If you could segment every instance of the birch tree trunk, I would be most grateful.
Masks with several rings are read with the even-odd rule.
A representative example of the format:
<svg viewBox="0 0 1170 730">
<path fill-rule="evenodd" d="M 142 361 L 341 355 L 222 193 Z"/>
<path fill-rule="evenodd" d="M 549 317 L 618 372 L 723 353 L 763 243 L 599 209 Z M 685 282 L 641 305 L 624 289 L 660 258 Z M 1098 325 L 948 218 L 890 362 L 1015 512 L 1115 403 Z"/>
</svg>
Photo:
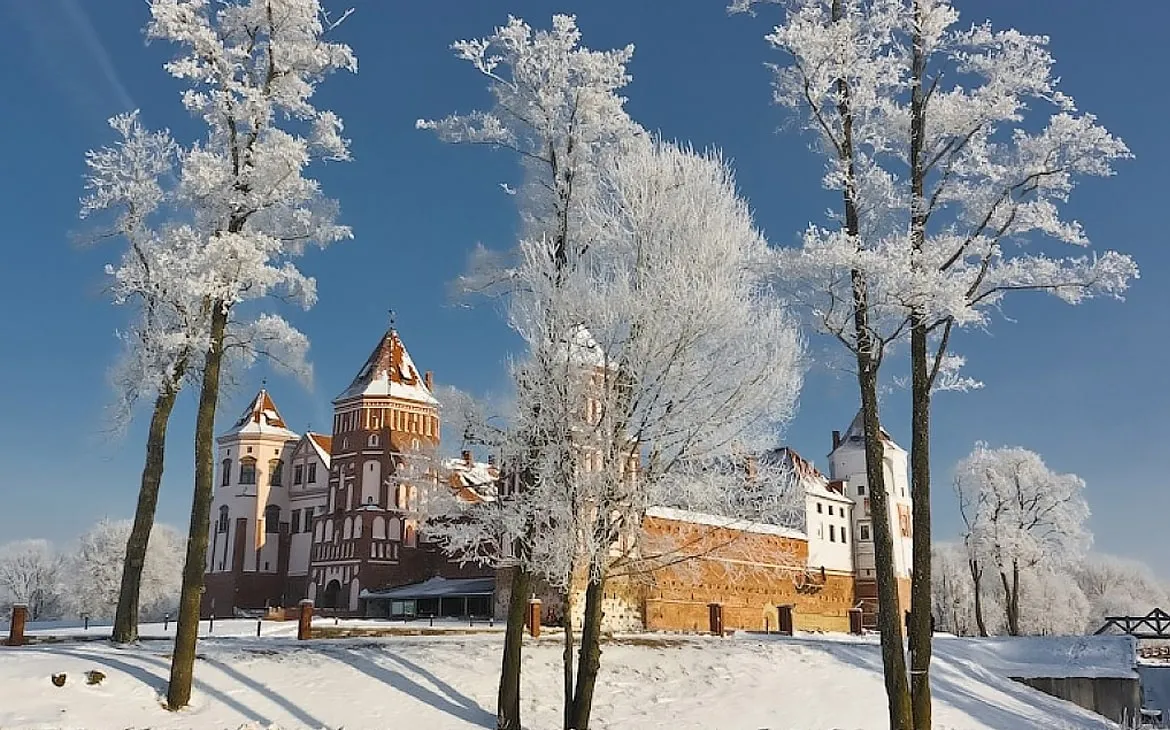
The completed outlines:
<svg viewBox="0 0 1170 730">
<path fill-rule="evenodd" d="M 214 422 L 219 391 L 227 313 L 224 301 L 214 301 L 211 308 L 210 331 L 210 344 L 203 373 L 195 430 L 195 485 L 191 512 L 174 651 L 172 658 L 167 700 L 169 710 L 177 710 L 186 706 L 190 700 L 200 612 L 214 482 Z"/>
</svg>

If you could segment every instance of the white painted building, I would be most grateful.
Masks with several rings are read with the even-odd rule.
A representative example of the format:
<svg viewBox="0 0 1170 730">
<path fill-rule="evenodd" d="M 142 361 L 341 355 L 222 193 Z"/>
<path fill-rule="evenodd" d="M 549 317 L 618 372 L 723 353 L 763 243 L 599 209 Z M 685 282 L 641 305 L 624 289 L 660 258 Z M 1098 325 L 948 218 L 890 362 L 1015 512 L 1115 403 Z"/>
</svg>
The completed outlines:
<svg viewBox="0 0 1170 730">
<path fill-rule="evenodd" d="M 305 595 L 313 520 L 324 512 L 330 460 L 329 437 L 310 432 L 302 437 L 288 428 L 267 391 L 262 388 L 230 429 L 217 438 L 218 450 L 216 487 L 213 499 L 205 580 L 207 609 L 220 601 L 219 613 L 232 606 L 286 605 Z"/>
</svg>

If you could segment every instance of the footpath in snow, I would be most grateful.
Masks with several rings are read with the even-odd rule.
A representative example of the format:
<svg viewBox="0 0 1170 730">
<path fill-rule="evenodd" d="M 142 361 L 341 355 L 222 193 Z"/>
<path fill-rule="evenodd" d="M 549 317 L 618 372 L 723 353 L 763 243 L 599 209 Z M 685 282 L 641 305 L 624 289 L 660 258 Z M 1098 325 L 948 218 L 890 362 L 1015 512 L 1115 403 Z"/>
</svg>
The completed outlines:
<svg viewBox="0 0 1170 730">
<path fill-rule="evenodd" d="M 296 642 L 294 624 L 264 624 L 264 637 L 255 639 L 255 621 L 217 622 L 213 636 L 200 642 L 193 707 L 175 714 L 162 708 L 171 644 L 161 639 L 122 649 L 103 641 L 69 641 L 0 649 L 0 728 L 5 729 L 265 729 L 321 728 L 353 730 L 401 727 L 459 730 L 494 727 L 494 706 L 502 638 L 499 633 Z M 885 726 L 885 701 L 878 644 L 872 637 L 781 637 L 739 634 L 729 638 L 646 635 L 615 639 L 604 646 L 593 726 L 598 729 L 745 730 L 876 730 Z M 1080 676 L 1133 676 L 1133 660 L 1112 644 L 1091 638 L 1004 642 L 938 638 L 934 665 L 935 727 L 950 730 L 1083 730 L 1114 727 L 1103 718 L 1010 681 L 1007 677 L 1059 675 L 1074 666 Z M 561 644 L 556 634 L 526 643 L 523 673 L 524 723 L 534 730 L 560 728 Z M 88 686 L 83 675 L 92 669 L 107 675 L 99 685 Z M 53 687 L 49 675 L 65 672 L 65 687 Z"/>
</svg>

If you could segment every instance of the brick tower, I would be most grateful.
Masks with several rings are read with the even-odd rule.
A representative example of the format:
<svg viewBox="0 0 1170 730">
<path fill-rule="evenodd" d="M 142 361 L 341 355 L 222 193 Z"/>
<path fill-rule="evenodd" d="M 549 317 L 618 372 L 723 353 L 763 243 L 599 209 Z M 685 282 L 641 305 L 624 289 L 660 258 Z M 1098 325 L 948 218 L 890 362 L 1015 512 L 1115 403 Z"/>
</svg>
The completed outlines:
<svg viewBox="0 0 1170 730">
<path fill-rule="evenodd" d="M 430 559 L 418 546 L 418 493 L 434 475 L 434 458 L 440 439 L 438 404 L 432 393 L 431 373 L 420 374 L 394 328 L 386 332 L 347 389 L 335 399 L 326 513 L 315 521 L 311 555 L 309 595 L 319 607 L 349 614 L 359 610 L 361 589 L 399 585 L 428 577 Z"/>
</svg>

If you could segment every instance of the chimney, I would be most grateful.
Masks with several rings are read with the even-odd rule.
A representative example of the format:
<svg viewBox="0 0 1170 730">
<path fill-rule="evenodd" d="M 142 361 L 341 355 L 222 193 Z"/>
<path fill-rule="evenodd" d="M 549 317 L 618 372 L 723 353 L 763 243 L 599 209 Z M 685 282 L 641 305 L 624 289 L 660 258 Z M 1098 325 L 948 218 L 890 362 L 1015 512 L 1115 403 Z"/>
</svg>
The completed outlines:
<svg viewBox="0 0 1170 730">
<path fill-rule="evenodd" d="M 840 446 L 841 440 L 841 432 L 837 430 L 832 431 L 832 442 L 834 451 Z"/>
<path fill-rule="evenodd" d="M 432 372 L 428 370 L 424 374 L 424 379 L 425 385 L 428 390 L 433 391 L 433 376 Z"/>
<path fill-rule="evenodd" d="M 462 450 L 462 458 L 466 465 L 469 466 L 473 465 L 472 453 L 470 450 Z"/>
</svg>

